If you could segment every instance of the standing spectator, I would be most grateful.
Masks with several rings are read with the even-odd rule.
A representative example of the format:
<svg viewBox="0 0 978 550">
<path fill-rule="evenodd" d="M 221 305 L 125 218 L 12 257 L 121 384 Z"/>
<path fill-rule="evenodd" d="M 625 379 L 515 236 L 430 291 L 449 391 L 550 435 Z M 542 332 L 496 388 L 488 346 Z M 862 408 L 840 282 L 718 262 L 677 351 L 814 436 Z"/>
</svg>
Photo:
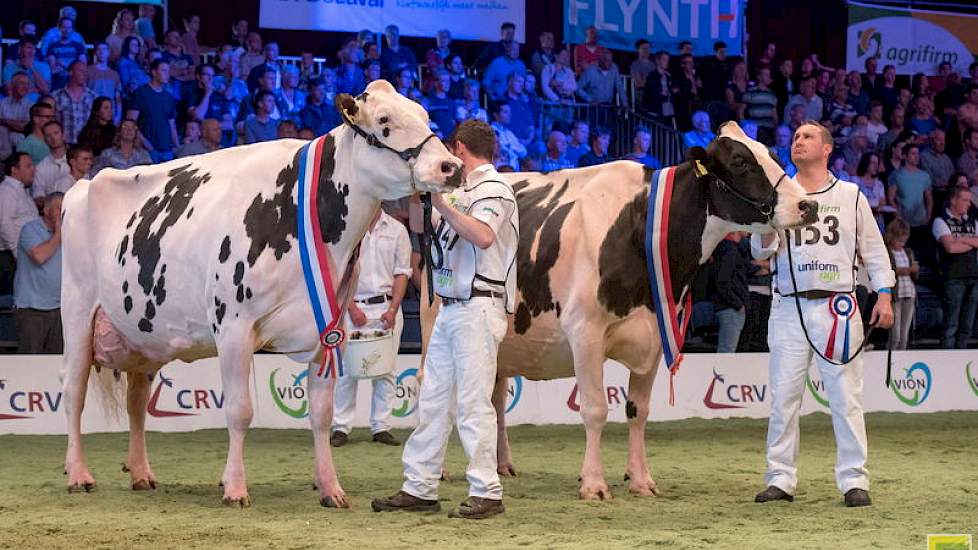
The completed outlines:
<svg viewBox="0 0 978 550">
<path fill-rule="evenodd" d="M 507 44 L 505 55 L 498 57 L 490 63 L 483 76 L 483 86 L 491 99 L 496 100 L 503 99 L 506 93 L 507 81 L 514 72 L 522 75 L 526 73 L 526 68 L 524 64 L 519 58 L 519 42 L 512 41 Z"/>
<path fill-rule="evenodd" d="M 646 80 L 649 74 L 656 70 L 657 64 L 652 58 L 651 53 L 651 45 L 648 40 L 640 39 L 635 43 L 637 58 L 629 65 L 629 71 L 635 90 L 635 96 L 639 98 L 643 97 L 643 93 L 646 85 Z"/>
<path fill-rule="evenodd" d="M 277 42 L 267 42 L 264 47 L 264 62 L 252 68 L 248 74 L 247 79 L 248 89 L 254 91 L 258 86 L 258 81 L 263 75 L 267 77 L 269 71 L 275 71 L 275 81 L 271 84 L 272 90 L 276 90 L 282 87 L 282 74 L 285 66 L 279 61 L 279 46 Z"/>
<path fill-rule="evenodd" d="M 764 52 L 758 62 L 759 68 L 764 67 L 771 69 L 773 68 L 774 61 L 776 58 L 777 46 L 773 43 L 768 43 L 765 47 Z"/>
<path fill-rule="evenodd" d="M 14 282 L 14 293 L 15 317 L 18 335 L 18 354 L 61 354 L 64 348 L 60 310 L 61 284 L 61 213 L 62 193 L 52 193 L 44 198 L 43 218 L 36 217 L 25 223 L 18 239 L 17 254 L 18 265 Z"/>
<path fill-rule="evenodd" d="M 599 32 L 596 26 L 592 25 L 585 29 L 585 42 L 574 47 L 574 63 L 575 73 L 579 75 L 583 75 L 587 68 L 591 66 L 599 63 L 606 53 L 610 55 L 611 51 L 599 44 Z"/>
<path fill-rule="evenodd" d="M 741 61 L 734 64 L 731 79 L 726 85 L 725 96 L 725 105 L 730 111 L 734 120 L 743 120 L 746 106 L 742 98 L 750 85 L 747 74 L 746 62 Z"/>
<path fill-rule="evenodd" d="M 902 136 L 906 130 L 905 127 L 905 109 L 897 107 L 893 110 L 890 116 L 890 125 L 888 131 L 881 135 L 877 141 L 877 150 L 885 152 L 892 145 L 899 140 L 903 140 Z"/>
<path fill-rule="evenodd" d="M 577 166 L 580 167 L 594 166 L 608 162 L 612 160 L 608 153 L 608 149 L 610 145 L 611 133 L 607 127 L 598 126 L 593 129 L 590 135 L 590 149 L 578 159 Z"/>
<path fill-rule="evenodd" d="M 124 40 L 121 50 L 121 55 L 118 61 L 119 75 L 123 93 L 125 99 L 129 100 L 138 88 L 149 83 L 150 77 L 139 60 L 141 44 L 137 37 L 131 36 Z"/>
<path fill-rule="evenodd" d="M 120 74 L 108 66 L 110 51 L 108 45 L 101 41 L 94 49 L 94 64 L 88 67 L 87 76 L 87 86 L 95 93 L 96 97 L 103 96 L 112 100 L 114 106 L 120 109 L 119 113 L 113 113 L 114 121 L 121 114 L 122 86 Z"/>
<path fill-rule="evenodd" d="M 908 349 L 910 329 L 914 313 L 916 293 L 915 284 L 919 271 L 919 263 L 915 260 L 913 251 L 905 246 L 909 235 L 909 226 L 901 219 L 895 219 L 886 226 L 886 232 L 883 239 L 889 253 L 890 261 L 894 268 L 897 283 L 893 293 L 894 324 L 889 332 L 888 350 L 904 350 Z"/>
<path fill-rule="evenodd" d="M 186 54 L 190 55 L 196 65 L 201 62 L 201 55 L 204 51 L 211 50 L 211 48 L 205 48 L 201 47 L 198 41 L 198 36 L 201 23 L 200 18 L 197 14 L 192 14 L 183 18 L 184 32 L 182 36 L 182 41 L 183 49 Z"/>
<path fill-rule="evenodd" d="M 919 146 L 912 143 L 903 145 L 902 151 L 904 165 L 890 176 L 888 183 L 888 198 L 890 203 L 896 206 L 898 215 L 906 221 L 910 227 L 909 246 L 918 251 L 923 250 L 925 243 L 933 210 L 932 181 L 928 173 L 919 168 L 920 158 Z"/>
<path fill-rule="evenodd" d="M 735 353 L 746 318 L 746 306 L 749 299 L 748 280 L 748 271 L 750 263 L 749 253 L 740 243 L 743 238 L 743 232 L 734 232 L 727 235 L 719 244 L 714 252 L 715 264 L 715 280 L 716 292 L 714 299 L 716 318 L 719 328 L 717 353 Z"/>
<path fill-rule="evenodd" d="M 126 118 L 136 119 L 146 147 L 154 163 L 165 162 L 174 158 L 174 149 L 179 143 L 176 128 L 176 109 L 174 97 L 165 89 L 170 79 L 169 64 L 161 59 L 157 59 L 150 64 L 151 82 L 138 89 L 135 93 Z"/>
<path fill-rule="evenodd" d="M 208 64 L 197 65 L 196 74 L 197 86 L 189 91 L 181 119 L 201 121 L 205 119 L 213 119 L 218 121 L 223 131 L 229 131 L 233 130 L 233 125 L 229 102 L 226 93 L 219 92 L 215 86 L 215 70 L 213 66 Z"/>
<path fill-rule="evenodd" d="M 920 167 L 930 175 L 933 186 L 934 202 L 940 209 L 943 205 L 946 195 L 946 189 L 951 177 L 955 172 L 955 165 L 945 151 L 946 139 L 945 131 L 935 127 L 929 134 L 929 145 L 920 153 Z"/>
<path fill-rule="evenodd" d="M 204 154 L 221 149 L 222 141 L 222 133 L 221 122 L 216 119 L 210 118 L 206 118 L 200 124 L 200 138 L 190 143 L 182 145 L 176 152 L 176 156 L 180 158 L 193 155 Z"/>
<path fill-rule="evenodd" d="M 426 52 L 425 59 L 425 65 L 427 72 L 424 78 L 422 89 L 425 94 L 430 94 L 436 80 L 435 73 L 440 69 L 444 69 L 452 55 L 449 47 L 452 40 L 451 33 L 447 29 L 443 29 L 436 32 L 435 41 L 435 48 L 430 49 Z"/>
<path fill-rule="evenodd" d="M 85 45 L 85 40 L 79 33 L 74 30 L 74 24 L 77 19 L 77 11 L 72 6 L 63 6 L 59 11 L 58 17 L 59 25 L 47 30 L 40 39 L 37 45 L 41 52 L 46 53 L 49 47 L 53 44 L 57 42 L 62 38 L 61 19 L 67 18 L 71 20 L 71 30 L 68 36 L 70 41 Z"/>
<path fill-rule="evenodd" d="M 93 173 L 97 174 L 102 168 L 111 168 L 124 170 L 134 166 L 151 164 L 152 160 L 149 154 L 145 149 L 140 138 L 137 123 L 131 119 L 124 119 L 120 124 L 113 141 L 112 146 L 102 151 L 96 161 Z"/>
<path fill-rule="evenodd" d="M 272 92 L 265 90 L 260 90 L 253 100 L 253 104 L 255 111 L 255 116 L 246 120 L 244 124 L 245 134 L 245 143 L 249 144 L 259 142 L 275 140 L 277 137 L 277 121 L 271 118 L 271 113 L 275 108 L 275 98 Z"/>
<path fill-rule="evenodd" d="M 779 162 L 789 176 L 792 177 L 797 173 L 797 169 L 794 165 L 791 159 L 791 143 L 793 134 L 793 130 L 787 125 L 779 125 L 775 131 L 775 141 L 774 145 L 771 149 Z"/>
<path fill-rule="evenodd" d="M 436 124 L 444 136 L 450 136 L 455 126 L 454 115 L 455 101 L 447 95 L 448 88 L 451 84 L 451 78 L 447 70 L 442 68 L 436 70 L 434 74 L 435 78 L 435 83 L 430 94 L 425 100 L 426 108 L 429 114 L 430 120 Z"/>
<path fill-rule="evenodd" d="M 361 64 L 366 72 L 371 62 L 376 62 L 378 67 L 378 75 L 381 67 L 380 60 L 380 55 L 377 43 L 370 41 L 363 43 L 362 50 L 360 57 L 364 58 Z M 377 77 L 378 80 L 381 77 Z"/>
<path fill-rule="evenodd" d="M 4 159 L 5 178 L 0 185 L 0 295 L 12 294 L 19 237 L 23 226 L 30 221 L 38 217 L 38 208 L 30 196 L 29 190 L 34 180 L 35 166 L 28 153 L 16 152 Z"/>
<path fill-rule="evenodd" d="M 299 112 L 300 126 L 311 129 L 316 137 L 327 133 L 340 123 L 338 113 L 333 105 L 325 102 L 326 93 L 324 83 L 318 79 L 310 82 L 309 93 L 305 107 Z"/>
<path fill-rule="evenodd" d="M 597 64 L 588 65 L 579 79 L 577 94 L 582 101 L 596 107 L 612 107 L 617 97 L 618 105 L 624 106 L 628 105 L 627 97 L 619 75 L 618 67 L 614 64 L 612 54 L 609 50 L 604 50 Z M 595 113 L 597 124 L 612 122 L 613 114 L 610 109 L 602 109 Z"/>
<path fill-rule="evenodd" d="M 534 74 L 542 79 L 543 72 L 546 67 L 556 62 L 557 52 L 555 52 L 555 42 L 553 33 L 549 31 L 543 31 L 539 36 L 539 41 L 540 47 L 532 53 L 530 63 L 530 67 Z"/>
<path fill-rule="evenodd" d="M 885 188 L 878 176 L 882 163 L 879 155 L 874 152 L 867 152 L 862 154 L 855 171 L 856 176 L 853 180 L 865 196 L 878 225 L 882 231 L 884 227 L 883 213 L 893 214 L 894 209 L 888 202 Z"/>
<path fill-rule="evenodd" d="M 63 176 L 50 188 L 45 196 L 49 196 L 54 193 L 65 193 L 78 181 L 82 179 L 89 179 L 93 176 L 91 172 L 94 162 L 94 155 L 89 147 L 82 145 L 71 146 L 67 154 L 68 164 L 70 169 L 68 174 Z"/>
<path fill-rule="evenodd" d="M 649 129 L 639 126 L 635 128 L 632 137 L 632 149 L 630 153 L 623 158 L 641 163 L 645 166 L 654 169 L 660 169 L 662 166 L 660 161 L 649 152 L 652 139 Z"/>
<path fill-rule="evenodd" d="M 299 70 L 299 83 L 298 88 L 304 91 L 308 91 L 308 84 L 310 81 L 318 76 L 315 59 L 312 52 L 306 51 L 301 52 L 298 68 Z"/>
<path fill-rule="evenodd" d="M 3 82 L 8 85 L 9 94 L 9 84 L 16 73 L 23 72 L 28 77 L 29 85 L 29 93 L 47 94 L 51 88 L 51 71 L 47 64 L 36 59 L 36 49 L 34 43 L 28 39 L 22 39 L 18 44 L 18 57 L 16 62 L 9 60 L 3 67 Z"/>
<path fill-rule="evenodd" d="M 515 25 L 510 22 L 504 22 L 500 28 L 500 33 L 501 37 L 500 41 L 487 44 L 480 53 L 475 62 L 475 68 L 481 72 L 486 70 L 490 63 L 499 57 L 506 55 L 507 48 L 509 44 L 515 42 Z"/>
<path fill-rule="evenodd" d="M 567 147 L 566 137 L 562 132 L 554 130 L 550 133 L 547 144 L 547 152 L 542 164 L 542 170 L 546 172 L 575 167 L 567 159 L 565 155 Z"/>
<path fill-rule="evenodd" d="M 879 138 L 887 132 L 887 128 L 883 120 L 883 107 L 881 103 L 877 101 L 871 101 L 869 108 L 869 119 L 866 126 L 867 137 L 872 147 L 878 148 Z"/>
<path fill-rule="evenodd" d="M 399 28 L 395 25 L 388 25 L 385 29 L 384 35 L 388 46 L 381 53 L 380 58 L 383 74 L 392 79 L 396 75 L 400 73 L 403 69 L 407 69 L 416 74 L 418 67 L 414 53 L 410 48 L 401 46 L 399 42 L 400 35 Z"/>
<path fill-rule="evenodd" d="M 938 128 L 940 123 L 933 114 L 933 103 L 927 96 L 919 96 L 914 99 L 914 114 L 908 122 L 908 129 L 917 136 L 926 137 L 934 130 Z"/>
<path fill-rule="evenodd" d="M 70 79 L 65 87 L 57 90 L 53 94 L 55 101 L 58 118 L 64 128 L 65 140 L 72 145 L 77 142 L 78 135 L 85 124 L 91 112 L 94 101 L 97 97 L 93 90 L 87 87 L 88 77 L 88 67 L 84 61 L 75 61 L 69 66 Z"/>
<path fill-rule="evenodd" d="M 30 121 L 30 109 L 33 102 L 28 98 L 29 86 L 29 78 L 26 73 L 18 72 L 13 76 L 10 87 L 10 94 L 0 100 L 0 158 L 7 158 L 24 138 L 24 133 Z"/>
<path fill-rule="evenodd" d="M 61 124 L 56 121 L 49 121 L 43 126 L 44 139 L 50 150 L 50 154 L 37 165 L 32 188 L 32 194 L 39 207 L 43 204 L 44 197 L 50 193 L 56 191 L 57 182 L 63 177 L 70 174 L 70 168 L 67 158 L 67 148 Z"/>
<path fill-rule="evenodd" d="M 411 69 L 404 68 L 397 73 L 394 86 L 397 92 L 405 97 L 412 98 L 412 97 L 417 89 L 415 86 L 415 73 L 410 70 Z"/>
<path fill-rule="evenodd" d="M 727 47 L 724 42 L 718 41 L 713 45 L 714 53 L 712 57 L 704 59 L 700 65 L 700 74 L 703 84 L 702 91 L 703 101 L 708 102 L 713 101 L 724 102 L 727 85 L 731 77 L 730 61 L 726 53 Z"/>
<path fill-rule="evenodd" d="M 165 47 L 161 58 L 169 64 L 171 73 L 170 90 L 176 100 L 181 99 L 185 83 L 193 82 L 195 72 L 196 60 L 183 51 L 183 43 L 179 32 L 173 28 L 165 34 Z"/>
<path fill-rule="evenodd" d="M 249 26 L 248 20 L 242 18 L 234 21 L 231 28 L 231 33 L 228 42 L 234 50 L 237 50 L 239 56 L 244 54 L 247 50 L 247 38 L 249 34 L 248 30 Z"/>
<path fill-rule="evenodd" d="M 705 148 L 716 138 L 716 134 L 711 131 L 711 122 L 709 114 L 704 111 L 698 111 L 692 115 L 693 130 L 683 134 L 684 145 L 687 148 L 698 146 Z"/>
<path fill-rule="evenodd" d="M 822 119 L 824 105 L 822 99 L 815 92 L 815 88 L 816 82 L 814 78 L 806 78 L 799 83 L 799 94 L 794 95 L 789 99 L 784 112 L 784 119 L 789 121 L 791 111 L 794 105 L 803 105 L 805 108 L 805 114 L 806 120 L 813 120 L 818 121 Z"/>
<path fill-rule="evenodd" d="M 647 76 L 644 89 L 640 99 L 644 109 L 667 126 L 674 127 L 674 118 L 675 112 L 673 94 L 674 88 L 668 68 L 669 64 L 669 55 L 664 51 L 658 51 L 655 56 L 655 67 Z"/>
<path fill-rule="evenodd" d="M 523 72 L 513 72 L 509 78 L 504 101 L 511 107 L 511 119 L 508 127 L 526 147 L 536 138 L 536 121 L 530 101 L 525 92 L 525 78 Z"/>
<path fill-rule="evenodd" d="M 768 352 L 768 327 L 772 298 L 771 284 L 772 280 L 771 263 L 770 259 L 761 260 L 752 258 L 748 267 L 748 277 L 747 281 L 748 295 L 745 320 L 736 351 L 743 352 Z"/>
<path fill-rule="evenodd" d="M 502 102 L 497 102 L 492 113 L 493 119 L 492 128 L 495 132 L 499 151 L 495 163 L 496 167 L 509 166 L 517 170 L 520 166 L 520 161 L 527 156 L 528 151 L 511 130 L 507 127 L 510 122 L 511 114 L 511 109 L 509 105 Z"/>
<path fill-rule="evenodd" d="M 846 81 L 849 87 L 849 95 L 847 99 L 848 104 L 852 106 L 858 114 L 865 115 L 869 115 L 871 104 L 870 95 L 862 89 L 862 79 L 860 74 L 855 71 L 850 71 L 847 76 Z"/>
<path fill-rule="evenodd" d="M 446 69 L 448 70 L 451 80 L 450 86 L 448 92 L 448 96 L 456 100 L 463 98 L 464 89 L 464 85 L 466 78 L 466 69 L 461 57 L 457 55 L 453 55 L 446 64 Z"/>
<path fill-rule="evenodd" d="M 17 43 L 14 44 L 8 47 L 6 51 L 6 57 L 10 59 L 19 59 L 19 42 L 22 40 L 27 39 L 34 43 L 37 39 L 36 23 L 31 20 L 21 20 L 18 24 L 18 34 Z M 56 28 L 52 30 L 58 31 Z"/>
<path fill-rule="evenodd" d="M 251 83 L 251 71 L 256 67 L 266 62 L 266 56 L 263 49 L 261 36 L 256 32 L 249 32 L 246 41 L 247 51 L 239 57 L 239 75 L 243 75 L 249 82 L 249 91 L 254 89 Z"/>
<path fill-rule="evenodd" d="M 794 65 L 792 59 L 783 59 L 779 65 L 777 73 L 773 73 L 773 81 L 771 88 L 776 94 L 778 101 L 778 112 L 784 112 L 790 97 L 796 93 L 796 84 L 794 78 Z"/>
<path fill-rule="evenodd" d="M 566 146 L 565 156 L 572 166 L 576 166 L 581 156 L 590 151 L 589 140 L 590 129 L 589 124 L 583 120 L 574 120 L 571 124 L 571 142 Z"/>
<path fill-rule="evenodd" d="M 61 17 L 58 28 L 60 34 L 59 39 L 47 46 L 44 52 L 52 74 L 52 89 L 55 90 L 63 86 L 68 81 L 70 66 L 76 61 L 86 61 L 84 42 L 73 41 L 71 37 L 74 21 L 69 17 Z"/>
<path fill-rule="evenodd" d="M 896 106 L 899 93 L 899 89 L 896 86 L 896 68 L 892 65 L 885 65 L 883 72 L 882 81 L 873 87 L 875 98 L 883 104 L 885 113 L 891 112 Z"/>
<path fill-rule="evenodd" d="M 868 57 L 864 63 L 865 71 L 861 76 L 862 84 L 862 89 L 866 91 L 872 99 L 876 94 L 878 87 L 882 86 L 883 77 L 877 73 L 878 67 L 878 57 Z"/>
<path fill-rule="evenodd" d="M 847 140 L 845 144 L 842 148 L 842 153 L 845 159 L 845 166 L 847 173 L 852 175 L 856 174 L 857 166 L 862 158 L 863 154 L 871 150 L 865 126 L 857 126 L 852 128 Z"/>
<path fill-rule="evenodd" d="M 105 42 L 110 47 L 110 63 L 118 61 L 123 52 L 123 45 L 126 39 L 133 36 L 140 44 L 140 48 L 135 51 L 142 51 L 143 41 L 136 33 L 133 13 L 128 9 L 122 9 L 117 12 L 112 25 L 111 34 L 106 37 Z"/>
<path fill-rule="evenodd" d="M 94 100 L 89 118 L 79 134 L 78 144 L 90 148 L 96 157 L 104 150 L 110 147 L 116 133 L 116 127 L 113 123 L 114 111 L 112 101 L 107 97 L 101 96 Z"/>
<path fill-rule="evenodd" d="M 680 131 L 689 131 L 691 127 L 691 117 L 700 104 L 700 91 L 702 87 L 702 82 L 696 74 L 695 64 L 693 56 L 689 54 L 682 54 L 679 63 L 680 70 L 674 79 L 674 83 L 676 90 L 674 97 L 677 125 Z"/>
<path fill-rule="evenodd" d="M 964 151 L 957 161 L 956 165 L 958 170 L 967 176 L 972 185 L 978 184 L 978 130 L 969 128 L 964 131 L 963 138 Z"/>
<path fill-rule="evenodd" d="M 135 22 L 135 27 L 136 33 L 142 40 L 148 49 L 157 48 L 156 35 L 153 23 L 155 15 L 155 7 L 151 4 L 141 4 L 138 9 L 139 18 Z"/>
<path fill-rule="evenodd" d="M 343 47 L 337 54 L 340 63 L 336 70 L 337 86 L 338 93 L 346 93 L 352 95 L 358 95 L 365 89 L 364 72 L 359 66 L 356 60 L 357 44 L 355 38 L 350 38 L 345 42 Z"/>
<path fill-rule="evenodd" d="M 745 106 L 744 112 L 745 118 L 756 123 L 760 130 L 761 141 L 766 144 L 773 143 L 773 133 L 778 124 L 778 102 L 776 94 L 770 87 L 772 82 L 770 68 L 760 67 L 757 72 L 757 81 L 755 85 L 747 90 L 742 99 Z"/>
<path fill-rule="evenodd" d="M 45 142 L 44 137 L 43 128 L 46 123 L 54 119 L 54 111 L 53 107 L 46 103 L 38 102 L 31 106 L 29 113 L 31 122 L 29 126 L 30 132 L 17 146 L 17 151 L 29 154 L 32 160 L 32 179 L 33 177 L 33 164 L 41 162 L 44 158 L 50 154 L 50 150 Z"/>
<path fill-rule="evenodd" d="M 971 191 L 966 188 L 955 187 L 951 189 L 947 208 L 933 221 L 933 236 L 939 243 L 940 268 L 944 290 L 943 303 L 945 327 L 942 343 L 944 349 L 963 349 L 967 347 L 978 308 L 978 237 L 975 220 L 967 214 L 971 204 Z"/>
<path fill-rule="evenodd" d="M 566 48 L 562 48 L 556 55 L 554 61 L 543 68 L 540 82 L 543 96 L 549 101 L 563 103 L 573 103 L 577 85 L 576 77 L 570 66 L 570 53 Z"/>
<path fill-rule="evenodd" d="M 281 112 L 282 118 L 297 121 L 301 109 L 305 106 L 306 98 L 306 94 L 302 90 L 298 89 L 300 75 L 298 67 L 294 65 L 287 65 L 283 67 L 282 82 L 282 87 L 276 90 L 276 103 L 281 106 Z"/>
</svg>

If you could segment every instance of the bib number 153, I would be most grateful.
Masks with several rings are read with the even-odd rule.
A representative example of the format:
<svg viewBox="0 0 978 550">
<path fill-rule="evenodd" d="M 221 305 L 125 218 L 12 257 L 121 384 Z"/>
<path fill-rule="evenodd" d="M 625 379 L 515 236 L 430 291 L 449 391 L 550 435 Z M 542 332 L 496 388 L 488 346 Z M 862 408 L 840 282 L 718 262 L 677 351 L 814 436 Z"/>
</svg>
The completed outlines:
<svg viewBox="0 0 978 550">
<path fill-rule="evenodd" d="M 813 224 L 805 227 L 792 230 L 791 239 L 794 246 L 807 245 L 816 245 L 820 240 L 829 245 L 835 245 L 839 242 L 840 236 L 838 229 L 839 227 L 839 219 L 835 216 L 824 216 L 820 223 Z"/>
</svg>

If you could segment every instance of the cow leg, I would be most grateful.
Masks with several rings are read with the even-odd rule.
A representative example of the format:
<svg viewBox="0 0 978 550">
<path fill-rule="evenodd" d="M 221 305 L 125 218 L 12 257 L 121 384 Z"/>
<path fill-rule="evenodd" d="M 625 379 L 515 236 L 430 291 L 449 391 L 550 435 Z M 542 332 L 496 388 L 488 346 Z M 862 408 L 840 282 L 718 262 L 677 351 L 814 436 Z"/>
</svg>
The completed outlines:
<svg viewBox="0 0 978 550">
<path fill-rule="evenodd" d="M 148 490 L 156 488 L 156 480 L 149 463 L 145 437 L 145 431 L 146 409 L 150 393 L 153 375 L 132 372 L 127 374 L 127 407 L 130 429 L 128 453 L 126 465 L 131 477 L 131 489 L 136 490 Z"/>
<path fill-rule="evenodd" d="M 225 407 L 229 436 L 229 446 L 226 466 L 222 476 L 224 490 L 223 501 L 225 505 L 238 504 L 242 507 L 250 506 L 251 500 L 248 494 L 243 456 L 245 436 L 253 417 L 253 410 L 249 388 L 249 382 L 254 345 L 253 336 L 249 333 L 236 336 L 237 327 L 225 326 L 227 333 L 223 334 L 218 344 L 218 351 L 222 381 L 225 397 Z"/>
<path fill-rule="evenodd" d="M 591 338 L 585 337 L 576 339 L 572 346 L 580 405 L 580 411 L 586 432 L 586 450 L 581 472 L 580 498 L 587 500 L 610 500 L 612 496 L 610 489 L 605 480 L 601 455 L 601 435 L 607 419 L 608 405 L 603 382 L 604 345 L 601 337 Z"/>
<path fill-rule="evenodd" d="M 495 409 L 497 418 L 497 474 L 504 476 L 517 476 L 516 471 L 513 463 L 506 426 L 505 416 L 506 398 L 508 387 L 508 377 L 497 376 L 492 396 L 492 403 Z"/>
<path fill-rule="evenodd" d="M 82 448 L 81 427 L 81 416 L 84 409 L 88 382 L 92 361 L 91 338 L 91 325 L 88 326 L 88 334 L 81 337 L 67 338 L 64 362 L 66 373 L 63 389 L 68 426 L 68 444 L 65 462 L 65 470 L 68 476 L 68 492 L 83 491 L 87 492 L 93 489 L 96 483 L 85 462 Z M 66 330 L 72 330 L 65 326 Z"/>
<path fill-rule="evenodd" d="M 350 508 L 350 503 L 339 482 L 333 460 L 329 437 L 333 414 L 335 379 L 316 376 L 321 365 L 310 362 L 307 380 L 310 408 L 310 420 L 314 441 L 315 462 L 314 481 L 320 495 L 320 505 L 328 507 Z"/>
<path fill-rule="evenodd" d="M 626 407 L 626 414 L 629 427 L 629 445 L 628 460 L 625 477 L 628 482 L 628 489 L 631 494 L 642 496 L 650 496 L 659 494 L 656 484 L 650 473 L 647 461 L 645 441 L 645 429 L 648 416 L 652 385 L 655 377 L 655 370 L 654 366 L 643 374 L 639 374 L 634 371 L 630 372 L 628 396 L 629 400 Z"/>
</svg>

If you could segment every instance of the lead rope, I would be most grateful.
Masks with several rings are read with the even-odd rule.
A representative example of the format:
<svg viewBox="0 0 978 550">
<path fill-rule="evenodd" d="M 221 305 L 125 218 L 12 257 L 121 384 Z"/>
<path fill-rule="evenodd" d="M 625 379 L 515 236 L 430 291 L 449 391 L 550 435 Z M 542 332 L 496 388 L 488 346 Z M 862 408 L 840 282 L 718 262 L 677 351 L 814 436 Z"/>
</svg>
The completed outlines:
<svg viewBox="0 0 978 550">
<path fill-rule="evenodd" d="M 434 304 L 433 274 L 432 270 L 434 267 L 431 248 L 434 246 L 439 257 L 439 262 L 443 261 L 443 252 L 438 241 L 435 237 L 432 222 L 432 206 L 430 193 L 424 193 L 420 195 L 423 208 L 423 231 L 421 239 L 423 261 L 426 272 L 426 282 L 428 290 L 428 296 L 429 308 Z"/>
</svg>

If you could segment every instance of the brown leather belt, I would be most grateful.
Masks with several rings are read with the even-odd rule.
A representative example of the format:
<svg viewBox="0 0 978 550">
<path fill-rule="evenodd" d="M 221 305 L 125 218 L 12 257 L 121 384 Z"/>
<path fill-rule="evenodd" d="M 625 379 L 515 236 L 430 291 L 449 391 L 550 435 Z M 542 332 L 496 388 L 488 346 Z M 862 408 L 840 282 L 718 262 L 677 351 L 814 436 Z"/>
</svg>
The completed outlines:
<svg viewBox="0 0 978 550">
<path fill-rule="evenodd" d="M 833 296 L 837 292 L 822 290 L 810 290 L 791 294 L 781 295 L 784 297 L 797 297 L 811 300 L 824 299 Z"/>
<path fill-rule="evenodd" d="M 473 289 L 470 298 L 487 297 L 504 299 L 504 294 L 498 292 L 483 290 Z M 441 297 L 442 304 L 446 306 L 467 302 L 469 299 L 462 299 Z"/>
</svg>

